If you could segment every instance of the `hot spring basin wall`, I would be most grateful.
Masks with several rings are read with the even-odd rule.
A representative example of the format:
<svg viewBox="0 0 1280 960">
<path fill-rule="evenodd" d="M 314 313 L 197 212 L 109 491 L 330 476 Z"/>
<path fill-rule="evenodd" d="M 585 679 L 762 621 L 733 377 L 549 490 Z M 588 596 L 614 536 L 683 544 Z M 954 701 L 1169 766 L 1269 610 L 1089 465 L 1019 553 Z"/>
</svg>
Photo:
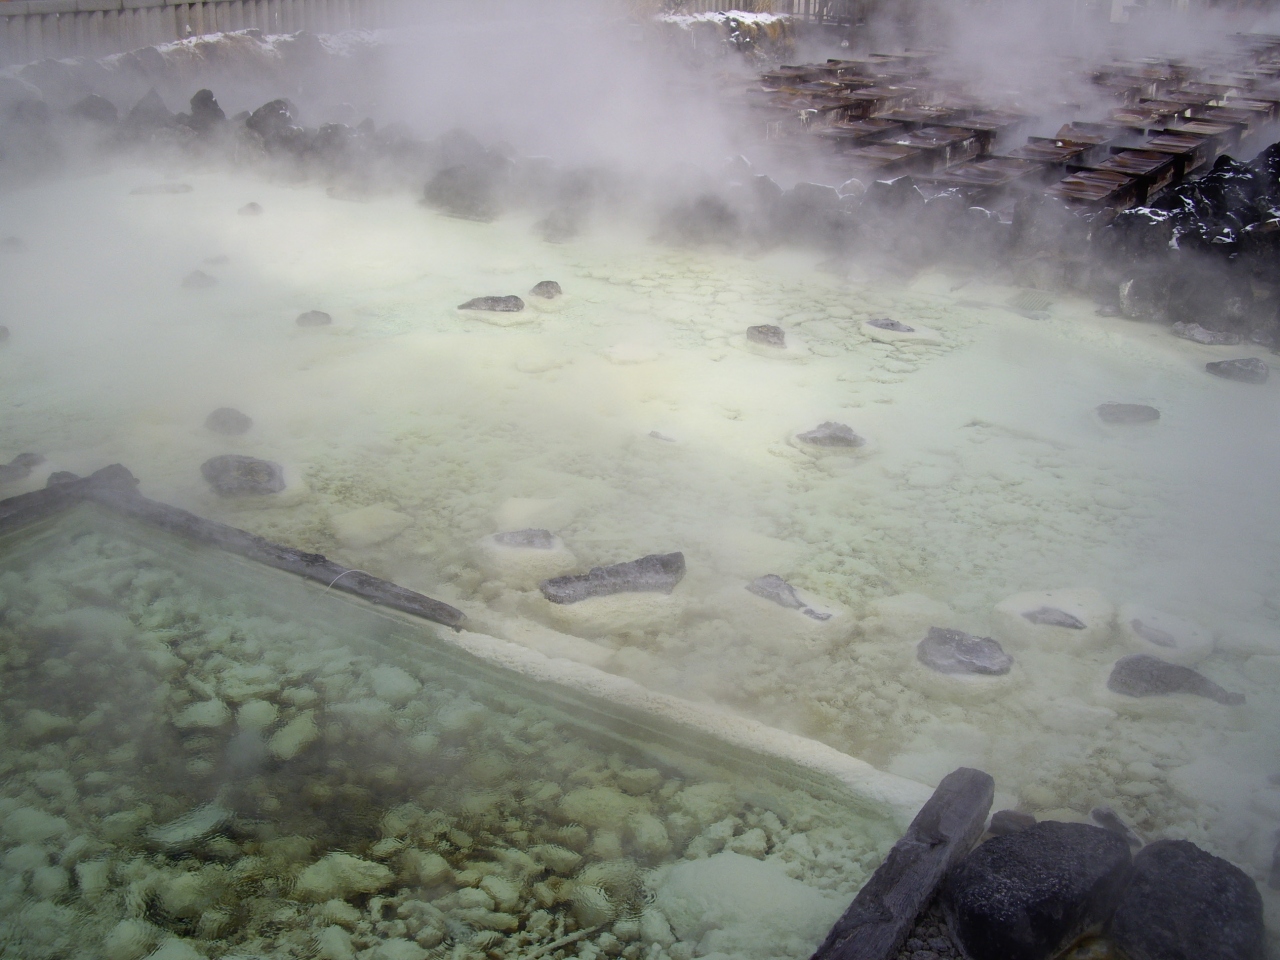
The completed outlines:
<svg viewBox="0 0 1280 960">
<path fill-rule="evenodd" d="M 6 776 L 0 797 L 0 865 L 9 874 L 0 939 L 13 956 L 58 956 L 75 943 L 117 958 L 145 957 L 152 950 L 273 955 L 305 941 L 333 957 L 371 948 L 421 960 L 455 948 L 514 956 L 551 955 L 551 944 L 598 942 L 627 956 L 680 958 L 717 949 L 741 956 L 808 956 L 930 792 L 819 745 L 641 689 L 630 682 L 473 633 L 439 631 L 419 618 L 161 530 L 137 517 L 169 515 L 122 484 L 83 482 L 0 503 L 0 644 Z"/>
</svg>

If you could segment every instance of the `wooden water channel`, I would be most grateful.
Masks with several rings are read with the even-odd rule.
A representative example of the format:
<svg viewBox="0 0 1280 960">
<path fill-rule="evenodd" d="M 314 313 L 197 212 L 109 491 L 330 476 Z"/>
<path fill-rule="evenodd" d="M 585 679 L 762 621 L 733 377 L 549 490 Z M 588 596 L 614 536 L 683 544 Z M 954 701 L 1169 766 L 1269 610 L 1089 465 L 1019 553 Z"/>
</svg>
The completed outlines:
<svg viewBox="0 0 1280 960">
<path fill-rule="evenodd" d="M 29 62 L 50 57 L 103 56 L 153 44 L 164 43 L 212 33 L 255 28 L 268 33 L 288 33 L 304 30 L 326 32 L 390 25 L 401 6 L 394 0 L 202 0 L 196 3 L 173 0 L 0 0 L 0 65 Z"/>
</svg>

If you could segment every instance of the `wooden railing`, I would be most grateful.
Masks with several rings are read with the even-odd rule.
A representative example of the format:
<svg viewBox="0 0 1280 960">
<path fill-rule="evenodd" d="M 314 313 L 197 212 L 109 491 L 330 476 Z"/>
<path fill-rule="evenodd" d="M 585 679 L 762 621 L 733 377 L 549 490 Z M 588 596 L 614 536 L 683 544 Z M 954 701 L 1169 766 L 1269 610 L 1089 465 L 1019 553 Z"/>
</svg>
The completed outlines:
<svg viewBox="0 0 1280 960">
<path fill-rule="evenodd" d="M 326 32 L 387 25 L 397 0 L 200 0 L 191 3 L 174 0 L 0 0 L 0 64 L 23 63 L 50 57 L 102 56 L 150 45 L 218 32 L 254 28 L 270 33 L 287 33 L 303 30 Z"/>
</svg>

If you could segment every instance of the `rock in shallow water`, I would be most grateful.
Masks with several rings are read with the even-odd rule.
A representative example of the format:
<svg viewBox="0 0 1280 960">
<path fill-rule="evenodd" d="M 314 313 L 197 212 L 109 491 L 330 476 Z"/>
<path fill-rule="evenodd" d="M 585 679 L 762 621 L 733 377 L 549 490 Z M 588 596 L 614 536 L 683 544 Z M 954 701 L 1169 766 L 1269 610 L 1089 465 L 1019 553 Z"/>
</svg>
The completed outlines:
<svg viewBox="0 0 1280 960">
<path fill-rule="evenodd" d="M 685 559 L 682 553 L 675 552 L 664 555 L 649 555 L 636 560 L 603 567 L 596 567 L 586 574 L 557 577 L 541 582 L 540 589 L 547 600 L 558 604 L 569 604 L 590 598 L 626 592 L 657 592 L 670 594 L 686 573 Z"/>
<path fill-rule="evenodd" d="M 1265 383 L 1269 377 L 1269 367 L 1265 362 L 1257 358 L 1242 358 L 1230 360 L 1206 363 L 1205 371 L 1222 378 L 1242 382 L 1258 384 Z"/>
<path fill-rule="evenodd" d="M 831 619 L 831 614 L 815 610 L 803 602 L 790 584 L 778 575 L 770 574 L 761 577 L 747 585 L 746 589 L 753 594 L 775 603 L 785 608 L 797 610 L 814 620 L 823 621 Z"/>
<path fill-rule="evenodd" d="M 525 306 L 524 302 L 520 297 L 513 295 L 506 296 L 486 296 L 474 298 L 458 306 L 458 310 L 476 310 L 496 312 L 518 312 L 523 310 Z"/>
<path fill-rule="evenodd" d="M 1097 415 L 1104 423 L 1126 424 L 1154 422 L 1160 419 L 1160 414 L 1159 410 L 1149 405 L 1112 402 L 1100 404 L 1096 409 Z"/>
<path fill-rule="evenodd" d="M 222 455 L 206 461 L 201 468 L 202 475 L 219 496 L 230 497 L 265 495 L 282 491 L 286 487 L 281 466 L 276 463 L 242 455 Z"/>
<path fill-rule="evenodd" d="M 1121 658 L 1114 666 L 1106 685 L 1113 692 L 1132 697 L 1143 697 L 1185 693 L 1205 697 L 1225 705 L 1239 705 L 1245 703 L 1244 695 L 1228 691 L 1189 667 L 1172 664 L 1146 654 L 1134 654 Z"/>
<path fill-rule="evenodd" d="M 1098 826 L 1045 821 L 1018 832 L 993 838 L 978 847 L 946 875 L 941 896 L 949 928 L 967 955 L 985 960 L 1047 960 L 1088 929 L 1105 921 L 1119 898 L 1130 873 L 1131 861 L 1128 843 Z"/>
<path fill-rule="evenodd" d="M 234 408 L 225 407 L 214 410 L 205 420 L 205 427 L 215 433 L 231 436 L 245 434 L 252 426 L 253 422 L 251 418 Z"/>
<path fill-rule="evenodd" d="M 313 310 L 302 313 L 296 320 L 296 324 L 301 327 L 315 327 L 331 325 L 333 321 L 331 315 L 323 311 L 316 310 Z"/>
<path fill-rule="evenodd" d="M 555 544 L 555 537 L 550 531 L 543 529 L 530 529 L 498 533 L 493 536 L 493 540 L 497 543 L 507 546 L 546 550 L 552 549 Z"/>
<path fill-rule="evenodd" d="M 1177 322 L 1172 325 L 1171 331 L 1175 336 L 1205 345 L 1232 345 L 1239 344 L 1242 339 L 1239 334 L 1210 330 L 1197 323 Z"/>
<path fill-rule="evenodd" d="M 899 321 L 888 318 L 877 318 L 866 321 L 868 325 L 876 328 L 882 330 L 901 333 L 911 333 L 915 332 L 915 328 Z"/>
<path fill-rule="evenodd" d="M 537 283 L 530 291 L 530 295 L 550 300 L 560 297 L 563 292 L 559 283 L 551 280 L 547 280 Z"/>
<path fill-rule="evenodd" d="M 1263 902 L 1254 882 L 1234 864 L 1205 852 L 1186 840 L 1161 840 L 1147 846 L 1135 857 L 1133 878 L 1111 921 L 1107 935 L 1129 960 L 1262 960 L 1264 952 Z"/>
<path fill-rule="evenodd" d="M 1010 671 L 1013 660 L 994 639 L 973 636 L 960 630 L 930 627 L 928 634 L 917 646 L 917 659 L 929 668 L 947 674 L 1005 675 Z"/>
<path fill-rule="evenodd" d="M 812 430 L 797 435 L 796 439 L 814 446 L 837 449 L 841 448 L 854 449 L 865 445 L 866 440 L 857 434 L 847 425 L 836 422 L 828 421 L 820 424 Z"/>
<path fill-rule="evenodd" d="M 1056 608 L 1044 606 L 1022 613 L 1023 618 L 1034 624 L 1059 627 L 1067 629 L 1080 630 L 1085 629 L 1086 625 L 1083 621 L 1071 614 Z"/>
<path fill-rule="evenodd" d="M 766 324 L 748 327 L 746 331 L 746 337 L 748 341 L 775 348 L 785 349 L 786 345 L 785 333 L 779 326 Z"/>
</svg>

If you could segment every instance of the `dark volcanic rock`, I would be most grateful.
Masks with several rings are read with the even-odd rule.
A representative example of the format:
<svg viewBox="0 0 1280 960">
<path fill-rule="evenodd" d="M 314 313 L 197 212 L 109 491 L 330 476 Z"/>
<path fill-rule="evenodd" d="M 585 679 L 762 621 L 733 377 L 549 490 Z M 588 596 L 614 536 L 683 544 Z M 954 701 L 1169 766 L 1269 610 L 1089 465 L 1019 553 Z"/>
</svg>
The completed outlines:
<svg viewBox="0 0 1280 960">
<path fill-rule="evenodd" d="M 82 479 L 79 475 L 69 471 L 55 471 L 46 479 L 46 488 L 55 486 L 65 483 L 73 482 Z"/>
<path fill-rule="evenodd" d="M 876 328 L 894 332 L 911 333 L 915 332 L 915 328 L 896 320 L 888 318 L 878 318 L 867 321 L 868 325 L 872 326 Z"/>
<path fill-rule="evenodd" d="M 837 449 L 842 448 L 854 449 L 865 445 L 866 440 L 855 433 L 849 426 L 836 422 L 827 421 L 820 424 L 812 430 L 797 435 L 797 439 L 814 446 Z"/>
<path fill-rule="evenodd" d="M 1235 345 L 1240 343 L 1242 339 L 1240 335 L 1235 333 L 1210 330 L 1195 322 L 1177 322 L 1172 325 L 1171 330 L 1175 336 L 1205 345 Z"/>
<path fill-rule="evenodd" d="M 769 574 L 758 578 L 745 588 L 750 592 L 785 608 L 797 610 L 812 619 L 822 621 L 831 619 L 831 614 L 815 610 L 807 605 L 801 600 L 792 586 L 779 575 Z"/>
<path fill-rule="evenodd" d="M 1145 841 L 1130 827 L 1121 818 L 1113 809 L 1107 806 L 1098 806 L 1091 809 L 1090 814 L 1091 819 L 1101 827 L 1125 839 L 1133 848 L 1141 848 Z"/>
<path fill-rule="evenodd" d="M 732 244 L 739 238 L 743 226 L 737 212 L 722 198 L 713 194 L 704 194 L 689 201 L 678 204 L 666 212 L 660 221 L 659 236 L 672 243 L 697 245 L 710 244 L 715 245 Z"/>
<path fill-rule="evenodd" d="M 649 555 L 636 560 L 603 567 L 595 567 L 587 574 L 557 577 L 542 582 L 540 588 L 544 596 L 553 603 L 568 604 L 591 598 L 626 592 L 650 592 L 671 593 L 685 574 L 685 559 L 681 552 L 662 555 Z"/>
<path fill-rule="evenodd" d="M 1275 890 L 1280 890 L 1280 835 L 1277 835 L 1276 843 L 1273 849 L 1271 864 L 1268 876 L 1267 884 L 1270 889 Z M 1272 778 L 1273 784 L 1275 775 Z"/>
<path fill-rule="evenodd" d="M 186 289 L 206 289 L 217 285 L 218 280 L 214 277 L 201 270 L 195 270 L 184 278 L 181 285 Z"/>
<path fill-rule="evenodd" d="M 90 94 L 71 106 L 68 111 L 71 116 L 103 125 L 112 125 L 118 122 L 119 114 L 115 105 L 105 98 L 94 94 Z"/>
<path fill-rule="evenodd" d="M 294 108 L 287 100 L 277 99 L 260 106 L 245 121 L 247 127 L 262 137 L 267 142 L 287 137 L 297 128 L 294 121 Z"/>
<path fill-rule="evenodd" d="M 331 325 L 333 321 L 331 316 L 327 312 L 316 310 L 312 310 L 303 313 L 298 316 L 296 320 L 296 324 L 301 327 L 315 327 Z"/>
<path fill-rule="evenodd" d="M 1263 361 L 1256 358 L 1243 358 L 1230 360 L 1206 363 L 1206 371 L 1221 378 L 1242 382 L 1258 384 L 1265 383 L 1269 377 L 1269 366 Z"/>
<path fill-rule="evenodd" d="M 458 310 L 478 310 L 496 312 L 518 312 L 523 310 L 525 306 L 524 302 L 520 297 L 513 295 L 506 296 L 485 296 L 472 299 L 458 306 Z"/>
<path fill-rule="evenodd" d="M 503 545 L 526 548 L 548 550 L 554 548 L 555 537 L 550 531 L 543 529 L 530 528 L 518 531 L 502 532 L 494 535 L 494 541 Z"/>
<path fill-rule="evenodd" d="M 1129 424 L 1153 422 L 1159 420 L 1160 416 L 1159 410 L 1148 405 L 1112 402 L 1100 404 L 1096 409 L 1097 414 L 1103 422 L 1115 424 Z"/>
<path fill-rule="evenodd" d="M 959 630 L 931 627 L 927 635 L 917 646 L 917 660 L 932 669 L 947 674 L 1003 675 L 1010 671 L 1013 660 L 994 639 L 974 636 Z"/>
<path fill-rule="evenodd" d="M 26 479 L 35 467 L 43 463 L 45 459 L 43 455 L 32 453 L 23 453 L 13 458 L 8 464 L 0 465 L 0 483 L 14 482 Z"/>
<path fill-rule="evenodd" d="M 246 433 L 252 426 L 253 422 L 251 418 L 234 408 L 225 407 L 214 410 L 205 420 L 205 427 L 210 431 L 225 435 L 240 435 Z"/>
<path fill-rule="evenodd" d="M 1243 694 L 1228 691 L 1191 668 L 1168 663 L 1147 654 L 1133 654 L 1122 658 L 1115 664 L 1107 683 L 1108 688 L 1114 692 L 1131 697 L 1143 697 L 1185 693 L 1205 697 L 1225 705 L 1241 705 L 1245 699 Z"/>
<path fill-rule="evenodd" d="M 1075 616 L 1059 609 L 1043 606 L 1035 610 L 1022 613 L 1023 618 L 1034 624 L 1045 625 L 1077 630 L 1085 629 L 1086 624 Z"/>
<path fill-rule="evenodd" d="M 977 848 L 947 874 L 940 897 L 951 933 L 968 956 L 987 960 L 1047 960 L 1088 929 L 1104 922 L 1114 909 L 1132 870 L 1128 843 L 1103 829 L 1083 824 L 1044 821 L 1019 832 L 993 838 Z"/>
<path fill-rule="evenodd" d="M 276 463 L 242 455 L 222 455 L 210 459 L 201 466 L 201 473 L 217 494 L 224 497 L 232 497 L 262 495 L 280 492 L 285 488 L 282 467 Z"/>
<path fill-rule="evenodd" d="M 480 221 L 492 221 L 499 213 L 499 189 L 502 179 L 502 171 L 489 163 L 476 163 L 448 167 L 438 172 L 424 187 L 424 200 L 431 206 L 450 216 Z"/>
<path fill-rule="evenodd" d="M 561 296 L 563 292 L 559 283 L 551 280 L 545 280 L 538 283 L 529 291 L 530 295 L 550 300 L 555 299 Z"/>
<path fill-rule="evenodd" d="M 999 836 L 1021 832 L 1036 825 L 1036 819 L 1033 815 L 1014 810 L 1004 809 L 993 814 L 987 830 L 994 835 Z"/>
<path fill-rule="evenodd" d="M 173 122 L 173 115 L 166 106 L 157 91 L 153 88 L 132 108 L 125 121 L 126 125 L 135 129 L 143 129 L 167 126 Z"/>
<path fill-rule="evenodd" d="M 746 340 L 767 346 L 782 349 L 786 347 L 785 333 L 779 326 L 765 324 L 748 327 L 746 331 Z"/>
<path fill-rule="evenodd" d="M 1264 953 L 1264 926 L 1262 898 L 1250 877 L 1230 862 L 1209 854 L 1186 840 L 1161 840 L 1148 845 L 1134 859 L 1133 878 L 1110 923 L 1108 936 L 1129 960 L 1262 960 Z"/>
<path fill-rule="evenodd" d="M 245 216 L 256 216 L 261 215 L 264 211 L 263 207 L 258 202 L 251 202 L 239 208 L 238 213 Z"/>
<path fill-rule="evenodd" d="M 186 122 L 189 127 L 201 133 L 206 132 L 226 121 L 225 113 L 217 102 L 211 90 L 207 89 L 201 89 L 190 99 L 190 115 Z"/>
</svg>

